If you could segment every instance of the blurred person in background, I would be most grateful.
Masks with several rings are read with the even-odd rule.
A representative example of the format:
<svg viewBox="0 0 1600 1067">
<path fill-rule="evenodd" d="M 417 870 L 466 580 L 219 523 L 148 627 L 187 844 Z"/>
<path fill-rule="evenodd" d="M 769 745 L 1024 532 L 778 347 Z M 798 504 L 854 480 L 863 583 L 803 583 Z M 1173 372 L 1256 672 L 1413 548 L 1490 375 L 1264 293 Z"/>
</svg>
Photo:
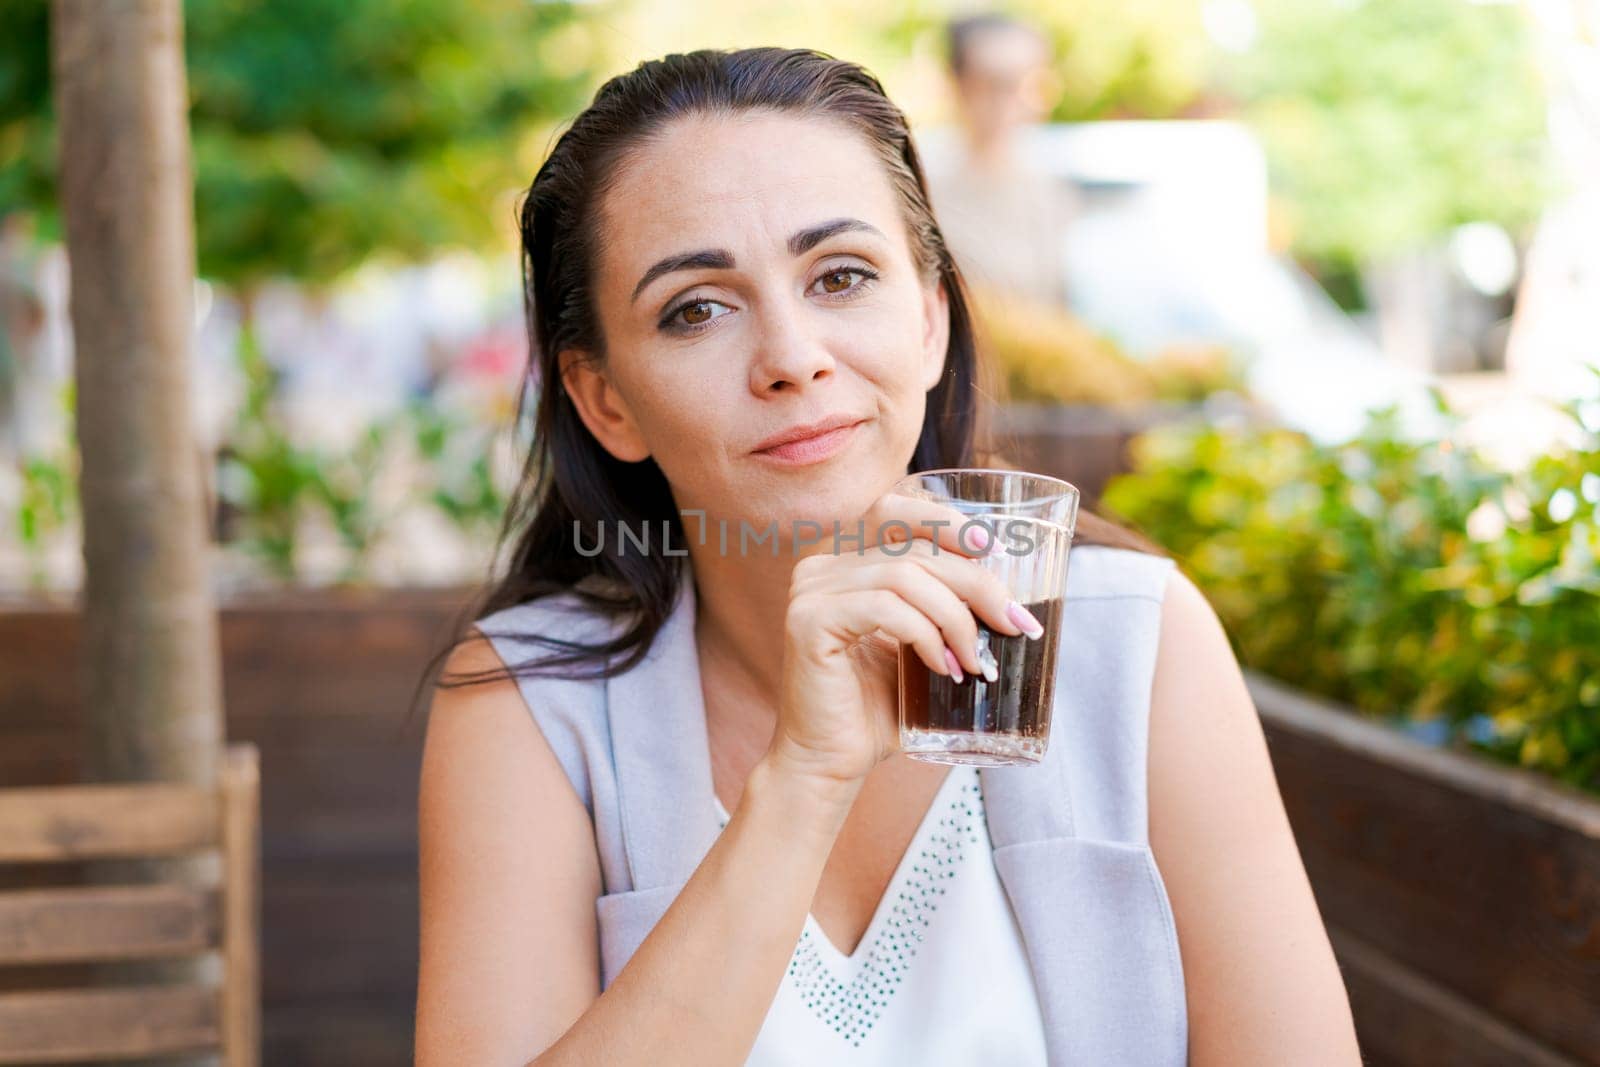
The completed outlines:
<svg viewBox="0 0 1600 1067">
<path fill-rule="evenodd" d="M 968 280 L 981 288 L 1001 290 L 1011 297 L 1064 306 L 1068 297 L 1063 257 L 1065 230 L 1078 209 L 1073 187 L 1055 179 L 1032 164 L 1023 151 L 1022 132 L 1046 118 L 1059 89 L 1053 72 L 1053 49 L 1041 31 L 1008 15 L 982 14 L 954 20 L 948 27 L 948 60 L 961 136 L 927 155 L 929 189 L 949 246 Z"/>
</svg>

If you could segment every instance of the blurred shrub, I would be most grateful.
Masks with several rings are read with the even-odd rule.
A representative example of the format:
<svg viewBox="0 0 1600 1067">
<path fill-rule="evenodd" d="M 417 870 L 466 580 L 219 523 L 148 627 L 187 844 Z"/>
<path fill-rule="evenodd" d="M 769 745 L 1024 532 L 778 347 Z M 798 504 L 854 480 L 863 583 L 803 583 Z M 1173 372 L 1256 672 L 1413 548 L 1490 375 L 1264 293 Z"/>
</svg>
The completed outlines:
<svg viewBox="0 0 1600 1067">
<path fill-rule="evenodd" d="M 1503 473 L 1451 439 L 1413 442 L 1400 435 L 1394 408 L 1372 413 L 1362 435 L 1344 444 L 1323 447 L 1294 431 L 1193 425 L 1159 428 L 1133 442 L 1135 470 L 1110 484 L 1102 502 L 1171 549 L 1213 602 L 1246 666 L 1367 712 L 1446 723 L 1452 735 L 1592 789 L 1600 787 L 1600 399 L 1598 395 L 1563 409 L 1577 425 L 1582 444 L 1541 457 L 1525 471 Z"/>
<path fill-rule="evenodd" d="M 1243 369 L 1229 350 L 1211 345 L 1173 346 L 1146 362 L 1129 357 L 1111 340 L 1097 333 L 1068 311 L 1005 294 L 991 287 L 971 286 L 973 312 L 981 329 L 985 350 L 999 376 L 1006 398 L 1013 401 L 1082 404 L 1127 408 L 1155 402 L 1192 402 L 1222 390 L 1243 391 Z"/>
</svg>

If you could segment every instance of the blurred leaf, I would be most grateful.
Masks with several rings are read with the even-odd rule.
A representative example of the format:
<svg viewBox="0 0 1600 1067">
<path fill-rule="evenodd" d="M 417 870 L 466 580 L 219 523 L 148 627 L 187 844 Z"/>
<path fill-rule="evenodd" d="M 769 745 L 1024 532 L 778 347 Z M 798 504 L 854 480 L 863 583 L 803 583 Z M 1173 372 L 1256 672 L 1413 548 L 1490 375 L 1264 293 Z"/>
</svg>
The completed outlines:
<svg viewBox="0 0 1600 1067">
<path fill-rule="evenodd" d="M 1341 445 L 1321 445 L 1294 431 L 1176 424 L 1136 438 L 1130 452 L 1136 469 L 1107 486 L 1102 504 L 1170 548 L 1210 597 L 1246 665 L 1373 714 L 1443 719 L 1457 738 L 1594 789 L 1600 789 L 1600 553 L 1600 437 L 1540 456 L 1523 471 L 1504 473 L 1453 440 L 1413 441 L 1403 438 L 1393 408 L 1371 412 L 1362 433 Z"/>
<path fill-rule="evenodd" d="M 275 274 L 324 283 L 377 253 L 413 259 L 456 245 L 478 246 L 512 237 L 509 218 L 494 206 L 528 182 L 533 170 L 522 143 L 531 134 L 578 109 L 587 95 L 598 27 L 577 20 L 573 4 L 508 0 L 270 0 L 185 0 L 184 13 L 195 181 L 198 269 L 203 276 L 243 286 Z M 49 91 L 48 17 L 45 0 L 13 0 L 0 6 L 0 214 L 23 209 L 54 216 L 54 127 Z M 553 62 L 544 42 L 559 44 L 559 62 Z"/>
</svg>

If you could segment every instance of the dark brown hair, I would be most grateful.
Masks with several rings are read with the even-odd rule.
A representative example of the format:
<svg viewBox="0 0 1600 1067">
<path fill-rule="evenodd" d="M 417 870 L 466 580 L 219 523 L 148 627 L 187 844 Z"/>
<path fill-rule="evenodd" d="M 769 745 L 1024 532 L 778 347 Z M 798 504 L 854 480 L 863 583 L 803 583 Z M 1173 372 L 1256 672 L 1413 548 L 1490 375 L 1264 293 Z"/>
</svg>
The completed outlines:
<svg viewBox="0 0 1600 1067">
<path fill-rule="evenodd" d="M 672 122 L 686 116 L 760 109 L 830 118 L 855 130 L 875 148 L 900 198 L 914 258 L 926 280 L 939 279 L 948 295 L 950 330 L 944 374 L 928 395 L 925 421 L 908 471 L 975 465 L 978 406 L 976 335 L 961 278 L 934 219 L 922 168 L 904 117 L 874 76 L 859 66 L 812 50 L 756 48 L 736 51 L 708 50 L 665 56 L 609 80 L 560 138 L 536 175 L 520 206 L 524 300 L 530 347 L 529 371 L 518 406 L 519 423 L 533 400 L 532 442 L 499 536 L 505 574 L 491 581 L 465 613 L 450 644 L 431 662 L 418 691 L 449 652 L 469 636 L 470 623 L 508 607 L 568 591 L 601 612 L 627 622 L 608 643 L 584 644 L 538 633 L 525 638 L 554 654 L 507 669 L 448 676 L 438 684 L 450 688 L 523 673 L 602 678 L 628 670 L 644 655 L 671 610 L 684 577 L 680 555 L 618 552 L 614 543 L 597 555 L 579 553 L 573 540 L 577 529 L 669 529 L 674 546 L 686 544 L 669 485 L 655 461 L 621 462 L 608 453 L 585 427 L 560 380 L 559 353 L 570 348 L 604 359 L 605 345 L 591 290 L 596 260 L 598 208 L 628 152 Z M 1096 516 L 1080 511 L 1076 541 L 1159 552 L 1140 536 Z M 984 466 L 1010 465 L 985 454 Z"/>
</svg>

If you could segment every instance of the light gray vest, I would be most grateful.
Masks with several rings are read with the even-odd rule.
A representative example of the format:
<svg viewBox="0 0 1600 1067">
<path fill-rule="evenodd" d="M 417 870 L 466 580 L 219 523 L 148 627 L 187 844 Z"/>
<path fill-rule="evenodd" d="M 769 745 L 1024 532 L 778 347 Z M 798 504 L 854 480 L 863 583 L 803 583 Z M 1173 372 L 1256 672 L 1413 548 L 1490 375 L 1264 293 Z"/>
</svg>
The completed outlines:
<svg viewBox="0 0 1600 1067">
<path fill-rule="evenodd" d="M 1163 1067 L 1187 1062 L 1187 1022 L 1184 982 L 1172 912 L 1148 843 L 1146 760 L 1150 698 L 1163 595 L 1172 561 L 1123 549 L 1081 544 L 1071 549 L 1053 722 L 1047 757 L 1034 767 L 983 769 L 981 780 L 998 873 L 1017 918 L 1039 993 L 1051 1065 Z M 610 681 L 520 680 L 523 697 L 592 817 L 604 884 L 597 906 L 604 987 L 609 985 L 696 869 L 718 832 L 694 629 L 695 595 L 690 580 L 644 661 Z M 566 593 L 500 611 L 478 622 L 506 663 L 521 663 L 542 653 L 514 636 L 531 633 L 590 641 L 617 632 L 610 623 Z"/>
</svg>

